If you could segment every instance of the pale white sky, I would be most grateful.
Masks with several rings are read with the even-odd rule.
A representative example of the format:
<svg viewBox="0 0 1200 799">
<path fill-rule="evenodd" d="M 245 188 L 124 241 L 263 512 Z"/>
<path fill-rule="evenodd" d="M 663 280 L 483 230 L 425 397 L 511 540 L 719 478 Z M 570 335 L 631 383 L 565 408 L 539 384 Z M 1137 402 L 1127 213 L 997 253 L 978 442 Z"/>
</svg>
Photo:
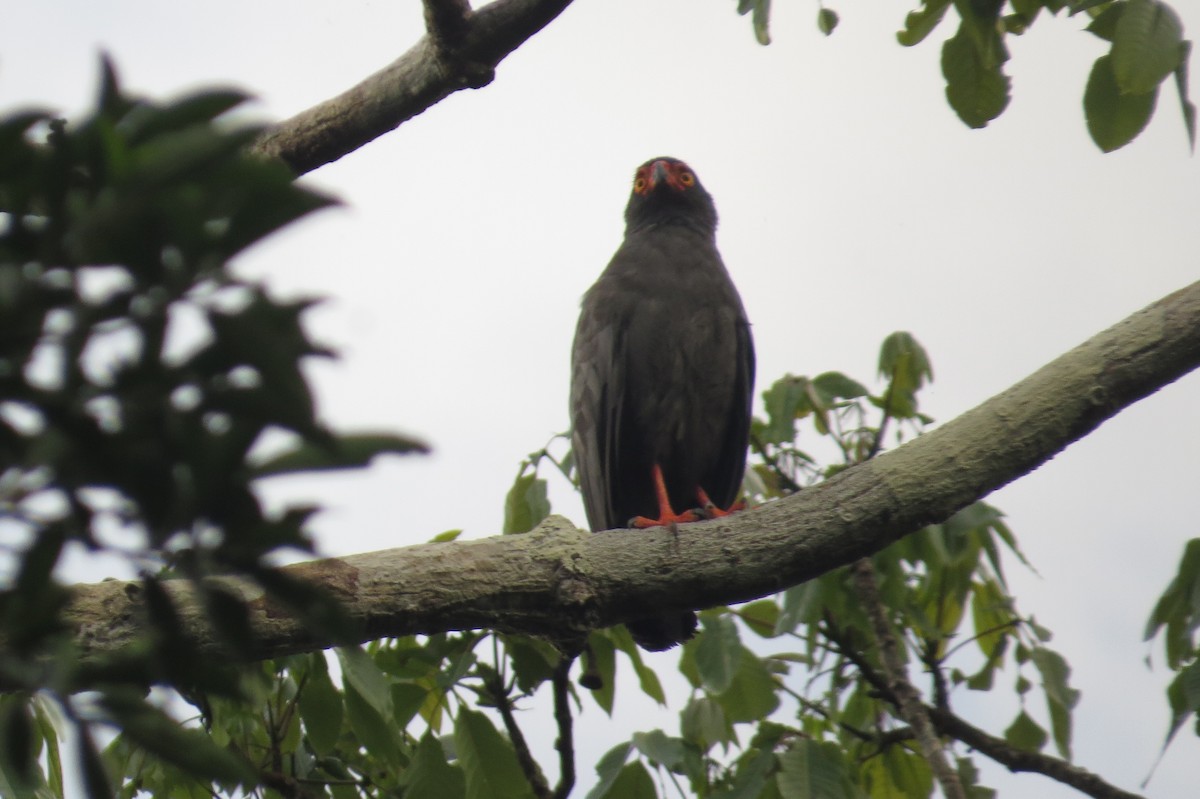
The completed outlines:
<svg viewBox="0 0 1200 799">
<path fill-rule="evenodd" d="M 567 426 L 568 351 L 580 297 L 618 245 L 631 170 L 651 155 L 688 159 L 715 198 L 722 218 L 719 243 L 754 324 L 761 390 L 780 375 L 838 369 L 865 381 L 872 376 L 879 342 L 894 329 L 910 330 L 932 354 L 936 377 L 922 410 L 947 421 L 1149 302 L 1196 279 L 1200 169 L 1188 150 L 1173 89 L 1163 93 L 1151 127 L 1125 151 L 1103 156 L 1087 139 L 1080 101 L 1091 61 L 1105 50 L 1077 18 L 1040 19 L 1028 36 L 1011 40 L 1014 99 L 1005 114 L 985 131 L 968 131 L 946 106 L 938 65 L 947 25 L 914 50 L 894 43 L 909 4 L 833 3 L 843 22 L 831 39 L 816 31 L 817 3 L 776 3 L 773 46 L 761 48 L 730 0 L 581 1 L 500 66 L 493 86 L 455 95 L 394 133 L 305 178 L 346 201 L 248 253 L 239 266 L 282 292 L 331 296 L 311 317 L 317 336 L 341 348 L 342 360 L 313 367 L 324 417 L 344 428 L 397 428 L 424 436 L 437 449 L 433 457 L 381 463 L 367 473 L 277 484 L 272 498 L 321 499 L 331 509 L 316 522 L 322 552 L 344 554 L 419 542 L 452 527 L 478 538 L 499 530 L 505 493 L 521 458 Z M 1200 472 L 1191 451 L 1200 439 L 1200 378 L 1191 375 L 1119 416 L 1046 466 L 994 495 L 1041 576 L 1008 567 L 1021 608 L 1052 629 L 1084 695 L 1076 711 L 1075 762 L 1135 791 L 1156 758 L 1166 728 L 1165 673 L 1145 668 L 1161 651 L 1140 642 L 1145 619 L 1188 539 L 1200 534 Z M 403 52 L 421 33 L 420 3 L 44 1 L 10 8 L 0 32 L 0 110 L 35 103 L 70 115 L 86 105 L 95 88 L 97 52 L 111 52 L 128 87 L 159 97 L 215 83 L 236 84 L 261 97 L 257 112 L 283 118 L 345 89 Z M 637 729 L 676 728 L 681 701 L 663 715 L 629 693 L 613 721 L 589 707 L 581 731 L 579 770 L 585 787 L 598 754 Z M 1194 796 L 1200 743 L 1184 729 L 1145 792 L 1170 799 Z M 1077 795 L 1044 778 L 990 767 L 984 780 L 1007 796 L 1053 799 Z M 1016 709 L 996 696 L 959 694 L 953 699 L 965 717 L 999 735 Z M 561 481 L 551 487 L 556 510 L 582 523 L 581 505 Z M 1200 2 L 1176 0 L 1190 36 L 1200 29 Z M 531 736 L 543 760 L 552 765 L 551 729 Z M 100 567 L 79 565 L 79 579 L 99 579 Z M 674 668 L 669 654 L 654 661 L 663 672 Z"/>
</svg>

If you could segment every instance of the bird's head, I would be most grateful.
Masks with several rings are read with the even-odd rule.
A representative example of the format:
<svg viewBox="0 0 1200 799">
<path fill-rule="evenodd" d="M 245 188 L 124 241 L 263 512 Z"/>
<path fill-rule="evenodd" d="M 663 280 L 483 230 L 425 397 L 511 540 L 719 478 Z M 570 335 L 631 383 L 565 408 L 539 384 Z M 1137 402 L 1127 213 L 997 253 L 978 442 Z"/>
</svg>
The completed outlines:
<svg viewBox="0 0 1200 799">
<path fill-rule="evenodd" d="M 717 214 L 711 197 L 700 183 L 693 170 L 683 161 L 669 157 L 659 157 L 650 160 L 638 167 L 634 177 L 633 188 L 625 215 L 628 232 L 650 225 L 672 223 L 689 225 L 708 232 L 715 231 Z"/>
</svg>

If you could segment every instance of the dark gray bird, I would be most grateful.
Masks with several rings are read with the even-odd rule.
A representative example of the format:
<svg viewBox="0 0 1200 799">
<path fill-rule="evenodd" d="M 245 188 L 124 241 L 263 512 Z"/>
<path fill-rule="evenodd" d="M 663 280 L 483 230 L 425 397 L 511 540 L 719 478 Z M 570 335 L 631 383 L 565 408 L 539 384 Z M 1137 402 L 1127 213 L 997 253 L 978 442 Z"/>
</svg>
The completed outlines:
<svg viewBox="0 0 1200 799">
<path fill-rule="evenodd" d="M 592 531 L 673 524 L 725 513 L 738 498 L 745 466 L 755 365 L 752 337 L 742 303 L 715 246 L 716 210 L 710 196 L 685 162 L 661 156 L 638 167 L 626 213 L 626 238 L 594 286 L 585 294 L 573 347 L 571 398 L 573 448 L 588 520 Z M 638 644 L 651 652 L 666 649 L 690 638 L 698 624 L 694 612 L 650 615 L 627 625 Z"/>
</svg>

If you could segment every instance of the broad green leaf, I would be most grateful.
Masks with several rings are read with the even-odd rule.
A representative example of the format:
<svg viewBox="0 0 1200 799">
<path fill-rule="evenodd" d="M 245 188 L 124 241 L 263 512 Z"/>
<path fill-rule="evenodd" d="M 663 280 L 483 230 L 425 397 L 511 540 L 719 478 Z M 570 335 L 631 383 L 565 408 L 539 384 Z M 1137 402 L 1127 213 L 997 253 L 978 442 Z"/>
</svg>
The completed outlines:
<svg viewBox="0 0 1200 799">
<path fill-rule="evenodd" d="M 1093 19 L 1085 30 L 1104 40 L 1112 42 L 1115 37 L 1117 24 L 1126 7 L 1126 3 L 1118 2 L 1111 5 Z"/>
<path fill-rule="evenodd" d="M 632 735 L 631 742 L 644 756 L 658 764 L 673 770 L 682 763 L 684 756 L 685 744 L 682 739 L 667 736 L 662 730 L 656 729 L 645 733 L 639 732 Z"/>
<path fill-rule="evenodd" d="M 762 799 L 772 772 L 776 765 L 776 758 L 773 751 L 750 748 L 738 759 L 732 784 L 728 788 L 714 793 L 711 799 Z"/>
<path fill-rule="evenodd" d="M 340 736 L 344 710 L 343 698 L 330 679 L 324 651 L 308 654 L 304 684 L 298 700 L 300 716 L 308 736 L 309 743 L 317 755 L 324 756 L 332 752 Z"/>
<path fill-rule="evenodd" d="M 950 6 L 950 0 L 924 0 L 922 7 L 918 10 L 911 12 L 906 16 L 904 29 L 897 33 L 898 42 L 905 46 L 912 46 L 921 42 L 934 30 L 944 17 L 946 11 Z"/>
<path fill-rule="evenodd" d="M 610 789 L 605 793 L 597 796 L 606 799 L 657 799 L 658 795 L 653 779 L 644 765 L 640 762 L 635 761 L 624 766 L 618 774 Z"/>
<path fill-rule="evenodd" d="M 778 684 L 761 659 L 748 649 L 739 645 L 740 655 L 737 668 L 727 688 L 715 697 L 724 710 L 725 718 L 730 722 L 752 722 L 766 717 L 779 706 Z"/>
<path fill-rule="evenodd" d="M 995 54 L 981 51 L 979 42 L 970 35 L 965 20 L 958 32 L 943 44 L 941 63 L 943 74 L 947 82 L 946 95 L 950 105 L 964 123 L 973 128 L 981 128 L 1000 115 L 1008 105 L 1010 80 L 1002 71 L 1002 64 L 1006 57 L 1003 53 Z M 1002 51 L 1003 46 L 993 32 L 987 42 L 994 49 Z"/>
<path fill-rule="evenodd" d="M 431 539 L 430 538 L 430 543 L 440 543 L 454 541 L 462 534 L 463 530 L 461 529 L 452 529 L 438 534 Z"/>
<path fill-rule="evenodd" d="M 440 729 L 440 714 L 437 709 L 441 704 L 442 695 L 438 692 L 432 691 L 425 685 L 415 682 L 399 682 L 391 686 L 392 703 L 395 725 L 400 729 L 405 729 L 415 716 L 420 712 L 425 711 L 423 715 L 432 729 Z"/>
<path fill-rule="evenodd" d="M 394 718 L 390 698 L 390 685 L 387 677 L 372 658 L 362 648 L 350 647 L 336 649 L 343 676 L 343 681 L 347 689 L 351 687 L 376 710 L 384 720 L 390 721 Z"/>
<path fill-rule="evenodd" d="M 1084 109 L 1089 133 L 1096 144 L 1105 152 L 1111 152 L 1124 146 L 1134 139 L 1147 125 L 1155 107 L 1157 96 L 1157 89 L 1141 94 L 1122 94 L 1113 73 L 1111 54 L 1097 59 L 1092 68 L 1084 95 Z"/>
<path fill-rule="evenodd" d="M 530 531 L 548 516 L 551 508 L 547 495 L 547 483 L 535 473 L 518 475 L 506 497 L 503 533 L 508 534 L 524 533 Z"/>
<path fill-rule="evenodd" d="M 808 398 L 808 379 L 788 374 L 774 383 L 763 393 L 764 405 L 767 415 L 767 424 L 763 431 L 763 444 L 790 444 L 796 437 L 796 420 L 808 414 L 813 410 Z"/>
<path fill-rule="evenodd" d="M 781 615 L 781 610 L 779 604 L 773 600 L 763 599 L 744 605 L 738 609 L 738 615 L 745 624 L 754 632 L 762 638 L 774 638 L 779 634 L 777 628 Z"/>
<path fill-rule="evenodd" d="M 607 795 L 620 774 L 633 748 L 632 743 L 626 742 L 617 745 L 604 754 L 597 763 L 595 768 L 598 778 L 598 782 L 588 794 L 586 799 L 601 799 Z"/>
<path fill-rule="evenodd" d="M 885 748 L 878 758 L 874 758 L 864 764 L 864 780 L 872 787 L 872 795 L 877 796 L 923 798 L 932 795 L 932 772 L 926 760 L 918 754 L 904 747 L 894 746 Z"/>
<path fill-rule="evenodd" d="M 406 772 L 408 785 L 404 792 L 405 799 L 466 799 L 466 783 L 462 769 L 451 765 L 447 760 L 443 747 L 432 732 L 427 731 L 418 743 L 409 767 Z"/>
<path fill-rule="evenodd" d="M 368 467 L 375 457 L 385 454 L 427 453 L 429 449 L 425 444 L 413 438 L 387 433 L 340 434 L 326 445 L 303 441 L 288 451 L 272 457 L 252 467 L 252 473 L 255 478 L 295 473 L 343 470 Z"/>
<path fill-rule="evenodd" d="M 715 699 L 703 696 L 693 696 L 688 702 L 681 714 L 681 732 L 685 740 L 694 744 L 702 751 L 707 751 L 711 746 L 731 740 L 733 730 L 725 718 L 723 709 Z"/>
<path fill-rule="evenodd" d="M 465 777 L 467 799 L 532 799 L 533 792 L 521 769 L 510 741 L 497 730 L 487 716 L 464 706 L 460 708 L 454 730 L 454 742 Z"/>
<path fill-rule="evenodd" d="M 1048 740 L 1047 732 L 1031 718 L 1023 709 L 1013 722 L 1005 731 L 1004 736 L 1006 741 L 1013 746 L 1027 751 L 1040 752 Z"/>
<path fill-rule="evenodd" d="M 792 632 L 800 623 L 812 623 L 821 611 L 823 600 L 822 596 L 824 585 L 822 581 L 814 579 L 788 589 L 784 594 L 782 611 L 775 626 L 776 635 Z"/>
<path fill-rule="evenodd" d="M 776 781 L 782 799 L 822 799 L 826 797 L 851 797 L 859 795 L 850 786 L 842 753 L 836 745 L 818 742 L 810 739 L 796 740 L 785 752 L 778 754 L 779 768 Z"/>
<path fill-rule="evenodd" d="M 346 680 L 343 693 L 346 716 L 350 726 L 360 742 L 372 757 L 395 768 L 401 767 L 404 760 L 401 749 L 398 731 L 392 719 L 390 691 L 387 695 L 386 711 L 382 710 L 383 705 L 377 706 L 367 699 Z"/>
<path fill-rule="evenodd" d="M 742 648 L 736 626 L 729 616 L 706 612 L 701 615 L 703 630 L 695 639 L 694 650 L 695 660 L 699 675 L 706 689 L 715 694 L 720 694 L 730 686 L 740 662 Z"/>
<path fill-rule="evenodd" d="M 550 679 L 558 663 L 560 656 L 557 650 L 547 642 L 537 639 L 514 635 L 503 637 L 505 649 L 511 661 L 519 690 L 525 693 L 531 693 L 543 682 Z"/>
<path fill-rule="evenodd" d="M 819 393 L 827 406 L 832 404 L 837 399 L 853 399 L 866 396 L 870 393 L 862 384 L 839 372 L 825 372 L 813 378 L 812 385 Z"/>
<path fill-rule="evenodd" d="M 1125 7 L 1115 26 L 1112 51 L 1112 66 L 1117 85 L 1122 94 L 1142 95 L 1156 89 L 1159 84 L 1180 65 L 1182 37 L 1182 23 L 1171 8 L 1158 0 L 1126 0 Z"/>
</svg>

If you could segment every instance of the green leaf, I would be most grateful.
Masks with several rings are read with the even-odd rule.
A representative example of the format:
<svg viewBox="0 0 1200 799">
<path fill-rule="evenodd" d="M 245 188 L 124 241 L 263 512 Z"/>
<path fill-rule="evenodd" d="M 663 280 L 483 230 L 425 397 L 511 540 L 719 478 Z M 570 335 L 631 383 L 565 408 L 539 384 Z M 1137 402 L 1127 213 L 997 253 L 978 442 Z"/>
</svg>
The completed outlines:
<svg viewBox="0 0 1200 799">
<path fill-rule="evenodd" d="M 1105 152 L 1111 152 L 1124 146 L 1134 139 L 1147 125 L 1153 113 L 1157 97 L 1157 89 L 1141 94 L 1121 94 L 1113 72 L 1111 55 L 1105 55 L 1097 59 L 1092 68 L 1084 94 L 1084 109 L 1089 133 L 1096 144 Z"/>
<path fill-rule="evenodd" d="M 775 638 L 779 633 L 777 628 L 782 612 L 780 606 L 775 600 L 763 599 L 745 605 L 738 609 L 738 615 L 742 620 L 754 633 L 764 638 Z"/>
<path fill-rule="evenodd" d="M 821 8 L 818 14 L 818 28 L 824 35 L 829 36 L 835 29 L 839 21 L 837 13 L 831 9 Z"/>
<path fill-rule="evenodd" d="M 396 768 L 402 767 L 404 761 L 396 728 L 391 719 L 391 703 L 389 691 L 386 711 L 369 701 L 347 681 L 343 693 L 346 716 L 352 729 L 359 741 L 373 757 Z"/>
<path fill-rule="evenodd" d="M 343 698 L 331 681 L 325 657 L 325 652 L 310 653 L 306 658 L 307 666 L 304 685 L 298 699 L 299 712 L 310 744 L 317 755 L 324 756 L 332 752 L 340 736 L 344 711 Z"/>
<path fill-rule="evenodd" d="M 682 739 L 667 736 L 662 730 L 656 729 L 645 733 L 639 732 L 633 734 L 631 742 L 641 753 L 652 761 L 670 770 L 674 770 L 684 761 L 685 743 Z"/>
<path fill-rule="evenodd" d="M 1021 711 L 1014 721 L 1005 731 L 1004 736 L 1006 741 L 1013 746 L 1027 751 L 1036 752 L 1041 751 L 1048 739 L 1046 731 L 1039 725 L 1025 712 Z"/>
<path fill-rule="evenodd" d="M 535 473 L 518 475 L 506 498 L 504 526 L 502 532 L 506 534 L 515 534 L 529 532 L 549 515 L 551 508 L 547 495 L 547 482 Z"/>
<path fill-rule="evenodd" d="M 462 529 L 451 529 L 438 534 L 430 539 L 430 543 L 441 543 L 453 541 L 460 537 L 463 531 Z"/>
<path fill-rule="evenodd" d="M 727 722 L 721 705 L 714 699 L 704 696 L 693 696 L 688 702 L 681 714 L 681 732 L 685 740 L 694 744 L 702 751 L 707 751 L 711 746 L 732 740 L 732 728 Z"/>
<path fill-rule="evenodd" d="M 859 795 L 849 783 L 843 754 L 836 745 L 807 739 L 796 740 L 785 752 L 778 755 L 780 769 L 775 779 L 782 799 L 819 799 L 823 797 L 849 797 Z"/>
<path fill-rule="evenodd" d="M 1126 6 L 1125 3 L 1118 2 L 1112 4 L 1092 20 L 1085 30 L 1104 40 L 1112 42 L 1115 37 L 1117 24 Z"/>
<path fill-rule="evenodd" d="M 788 374 L 774 383 L 763 394 L 768 421 L 763 432 L 763 444 L 782 444 L 791 443 L 796 437 L 796 419 L 805 416 L 813 410 L 808 398 L 808 382 L 806 378 Z"/>
<path fill-rule="evenodd" d="M 912 46 L 921 42 L 934 30 L 941 21 L 950 5 L 950 0 L 925 0 L 920 9 L 909 13 L 906 17 L 904 29 L 897 33 L 898 42 L 905 46 Z"/>
<path fill-rule="evenodd" d="M 594 795 L 605 799 L 657 799 L 658 795 L 654 782 L 649 772 L 641 762 L 635 762 L 624 766 L 618 774 L 611 787 L 606 793 Z M 590 799 L 594 794 L 588 794 Z"/>
<path fill-rule="evenodd" d="M 1182 25 L 1176 13 L 1168 6 L 1158 0 L 1128 0 L 1115 27 L 1112 51 L 1112 66 L 1117 85 L 1122 94 L 1142 95 L 1154 90 L 1169 75 L 1176 70 L 1180 63 L 1182 36 Z"/>
<path fill-rule="evenodd" d="M 776 756 L 771 750 L 746 749 L 745 754 L 738 759 L 732 784 L 725 790 L 719 790 L 712 795 L 712 799 L 762 799 L 767 788 L 767 782 L 776 766 Z"/>
<path fill-rule="evenodd" d="M 462 769 L 451 765 L 447 760 L 443 746 L 431 731 L 427 731 L 418 743 L 409 767 L 406 772 L 408 785 L 404 792 L 405 799 L 466 799 L 466 782 Z"/>
<path fill-rule="evenodd" d="M 396 454 L 425 453 L 429 451 L 427 445 L 413 438 L 387 433 L 340 434 L 328 442 L 318 442 L 303 441 L 291 449 L 253 466 L 250 471 L 255 478 L 294 473 L 332 471 L 367 467 L 378 456 L 390 453 Z"/>
<path fill-rule="evenodd" d="M 142 748 L 201 780 L 213 780 L 229 788 L 237 784 L 253 784 L 257 777 L 249 764 L 230 751 L 216 746 L 210 736 L 198 729 L 186 728 L 158 708 L 149 704 L 134 690 L 109 689 L 102 696 L 100 703 L 125 736 Z"/>
<path fill-rule="evenodd" d="M 730 617 L 710 612 L 706 612 L 700 615 L 703 628 L 701 634 L 696 637 L 694 645 L 689 642 L 688 646 L 694 646 L 695 660 L 699 675 L 706 689 L 715 694 L 720 694 L 730 686 L 740 662 L 742 648 L 736 626 Z"/>
<path fill-rule="evenodd" d="M 1002 71 L 1001 66 L 1007 55 L 1003 53 L 1003 46 L 993 30 L 983 44 L 971 35 L 965 20 L 955 35 L 943 44 L 941 63 L 943 74 L 947 82 L 946 91 L 948 102 L 963 122 L 972 128 L 982 128 L 1002 113 L 1009 103 L 1010 80 Z"/>
<path fill-rule="evenodd" d="M 591 695 L 596 702 L 610 717 L 613 710 L 616 684 L 616 667 L 615 648 L 612 640 L 605 631 L 593 631 L 588 638 L 588 651 L 584 655 L 585 668 L 590 666 L 590 670 L 600 683 L 599 687 L 591 690 Z"/>
<path fill-rule="evenodd" d="M 92 737 L 90 729 L 87 725 L 77 725 L 76 730 L 76 740 L 82 772 L 84 787 L 88 799 L 111 799 L 114 795 L 110 779 L 99 752 Z"/>
<path fill-rule="evenodd" d="M 39 693 L 32 701 L 36 724 L 41 738 L 45 744 L 46 770 L 47 784 L 53 796 L 64 796 L 63 777 L 63 768 L 59 742 L 66 737 L 64 731 L 64 723 L 57 707 L 49 697 Z"/>
<path fill-rule="evenodd" d="M 830 406 L 838 399 L 853 399 L 866 396 L 870 393 L 862 384 L 839 372 L 825 372 L 813 378 L 812 385 L 819 393 L 825 405 Z"/>
<path fill-rule="evenodd" d="M 0 772 L 15 792 L 23 796 L 32 794 L 39 781 L 39 770 L 37 760 L 37 744 L 34 731 L 33 717 L 26 697 L 20 695 L 0 696 Z"/>
<path fill-rule="evenodd" d="M 813 623 L 823 607 L 822 593 L 825 584 L 821 580 L 814 579 L 788 589 L 784 594 L 782 612 L 775 626 L 776 635 L 791 632 L 801 623 Z"/>
<path fill-rule="evenodd" d="M 1144 633 L 1144 640 L 1150 640 L 1165 626 L 1165 646 L 1168 666 L 1176 671 L 1194 656 L 1195 644 L 1195 631 L 1200 628 L 1200 591 L 1200 537 L 1186 542 L 1177 572 L 1153 608 Z"/>
<path fill-rule="evenodd" d="M 655 671 L 646 665 L 641 655 L 641 649 L 634 643 L 630 634 L 624 626 L 609 629 L 609 634 L 617 649 L 626 654 L 639 680 L 639 686 L 643 693 L 653 699 L 660 705 L 666 706 L 666 697 L 660 681 Z"/>
<path fill-rule="evenodd" d="M 716 697 L 724 711 L 725 718 L 731 722 L 752 722 L 765 718 L 779 706 L 778 684 L 761 659 L 748 649 L 739 645 L 740 655 L 737 668 L 727 688 Z"/>
<path fill-rule="evenodd" d="M 1190 147 L 1194 152 L 1196 137 L 1196 107 L 1189 98 L 1188 85 L 1188 67 L 1191 50 L 1191 41 L 1184 41 L 1180 46 L 1179 66 L 1175 69 L 1175 83 Z"/>
<path fill-rule="evenodd" d="M 597 763 L 595 769 L 598 776 L 598 782 L 588 794 L 586 799 L 602 799 L 607 796 L 619 777 L 633 747 L 632 743 L 626 742 L 617 745 L 604 754 Z"/>
<path fill-rule="evenodd" d="M 1056 747 L 1060 754 L 1067 759 L 1071 759 L 1071 712 L 1079 698 L 1079 692 L 1069 687 L 1070 667 L 1060 654 L 1039 646 L 1031 651 L 1031 658 L 1041 675 L 1051 722 L 1051 728 Z"/>
<path fill-rule="evenodd" d="M 532 799 L 533 792 L 518 763 L 511 742 L 499 733 L 487 716 L 464 706 L 459 711 L 454 730 L 454 742 L 465 776 L 467 799 Z"/>
</svg>

